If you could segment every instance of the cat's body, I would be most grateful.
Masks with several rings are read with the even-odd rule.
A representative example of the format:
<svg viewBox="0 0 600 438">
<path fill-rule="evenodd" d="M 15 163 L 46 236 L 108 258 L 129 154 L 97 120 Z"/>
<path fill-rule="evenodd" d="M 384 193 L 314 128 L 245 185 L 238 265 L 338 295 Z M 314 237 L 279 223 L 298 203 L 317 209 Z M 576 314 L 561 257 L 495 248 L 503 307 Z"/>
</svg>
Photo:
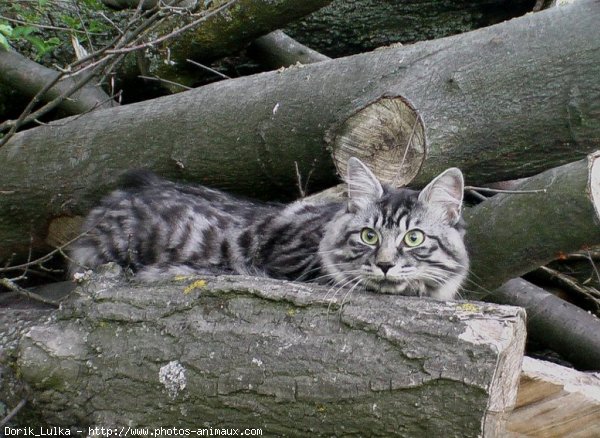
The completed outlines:
<svg viewBox="0 0 600 438">
<path fill-rule="evenodd" d="M 141 279 L 150 280 L 181 274 L 232 273 L 258 275 L 291 280 L 316 280 L 340 287 L 363 287 L 382 292 L 453 299 L 466 275 L 468 264 L 460 218 L 460 203 L 462 199 L 462 176 L 457 169 L 448 170 L 420 193 L 406 189 L 400 190 L 383 187 L 358 159 L 350 159 L 347 179 L 349 196 L 348 202 L 321 203 L 302 200 L 286 205 L 257 203 L 240 199 L 216 190 L 166 181 L 148 173 L 130 173 L 122 188 L 109 195 L 88 216 L 84 225 L 85 235 L 76 242 L 72 257 L 78 265 L 92 268 L 111 261 L 132 269 Z"/>
</svg>

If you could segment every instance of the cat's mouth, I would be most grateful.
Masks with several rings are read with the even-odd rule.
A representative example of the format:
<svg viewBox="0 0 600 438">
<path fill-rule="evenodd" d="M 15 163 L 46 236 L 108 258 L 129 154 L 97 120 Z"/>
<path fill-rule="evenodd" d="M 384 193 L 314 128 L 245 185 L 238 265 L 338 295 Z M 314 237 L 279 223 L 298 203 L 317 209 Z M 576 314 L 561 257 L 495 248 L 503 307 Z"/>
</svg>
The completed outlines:
<svg viewBox="0 0 600 438">
<path fill-rule="evenodd" d="M 406 278 L 380 277 L 374 277 L 368 279 L 365 284 L 367 290 L 374 292 L 388 294 L 394 294 L 408 296 L 421 296 L 422 286 L 421 282 L 414 280 L 410 281 Z"/>
</svg>

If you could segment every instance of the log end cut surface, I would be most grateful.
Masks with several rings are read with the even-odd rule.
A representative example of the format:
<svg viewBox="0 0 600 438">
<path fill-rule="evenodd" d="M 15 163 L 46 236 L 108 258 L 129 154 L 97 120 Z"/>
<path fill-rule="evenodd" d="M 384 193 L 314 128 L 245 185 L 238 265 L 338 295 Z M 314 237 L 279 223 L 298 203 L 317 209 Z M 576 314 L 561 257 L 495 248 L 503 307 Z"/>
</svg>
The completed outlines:
<svg viewBox="0 0 600 438">
<path fill-rule="evenodd" d="M 398 187 L 407 185 L 418 173 L 425 159 L 426 153 L 426 142 L 425 129 L 420 116 L 410 103 L 402 97 L 382 97 L 368 104 L 345 120 L 334 134 L 333 156 L 336 167 L 340 175 L 346 175 L 348 158 L 357 157 L 362 161 L 384 182 Z"/>
</svg>

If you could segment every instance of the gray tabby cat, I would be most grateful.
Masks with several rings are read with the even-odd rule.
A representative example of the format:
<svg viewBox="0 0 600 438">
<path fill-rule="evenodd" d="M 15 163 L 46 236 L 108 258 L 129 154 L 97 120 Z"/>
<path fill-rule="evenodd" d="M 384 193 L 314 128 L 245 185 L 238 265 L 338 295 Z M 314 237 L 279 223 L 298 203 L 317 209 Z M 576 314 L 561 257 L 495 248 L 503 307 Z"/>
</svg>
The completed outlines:
<svg viewBox="0 0 600 438">
<path fill-rule="evenodd" d="M 88 216 L 84 225 L 85 234 L 76 242 L 71 255 L 77 265 L 91 268 L 112 261 L 131 269 L 144 281 L 181 274 L 231 273 L 256 275 L 295 280 L 314 280 L 331 284 L 337 287 L 363 288 L 384 293 L 431 297 L 439 299 L 454 299 L 467 273 L 468 258 L 463 239 L 464 231 L 461 219 L 463 180 L 461 172 L 455 168 L 446 170 L 420 192 L 383 186 L 361 160 L 350 158 L 347 171 L 348 198 L 346 202 L 323 203 L 300 200 L 288 205 L 258 203 L 240 199 L 216 190 L 166 181 L 148 172 L 128 173 L 122 186 L 107 197 Z"/>
</svg>

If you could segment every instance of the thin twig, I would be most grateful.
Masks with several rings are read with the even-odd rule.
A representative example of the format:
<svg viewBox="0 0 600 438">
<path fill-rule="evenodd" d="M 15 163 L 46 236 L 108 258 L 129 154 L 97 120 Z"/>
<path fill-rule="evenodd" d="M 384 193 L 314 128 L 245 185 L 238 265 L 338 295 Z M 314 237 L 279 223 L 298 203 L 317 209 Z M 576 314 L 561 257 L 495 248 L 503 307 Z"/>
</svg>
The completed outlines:
<svg viewBox="0 0 600 438">
<path fill-rule="evenodd" d="M 123 35 L 124 33 L 113 20 L 106 16 L 104 12 L 99 12 L 99 15 L 111 25 L 119 34 L 119 35 Z"/>
<path fill-rule="evenodd" d="M 21 287 L 15 283 L 10 279 L 5 277 L 0 279 L 0 285 L 27 298 L 50 305 L 57 308 L 60 307 L 60 303 L 54 300 L 48 299 Z"/>
<path fill-rule="evenodd" d="M 196 61 L 190 59 L 186 59 L 186 61 L 192 64 L 211 72 L 225 79 L 231 79 L 231 77 L 224 74 L 218 71 Z"/>
<path fill-rule="evenodd" d="M 25 405 L 27 401 L 26 399 L 22 399 L 17 405 L 17 406 L 10 411 L 1 421 L 0 419 L 0 427 L 4 427 Z"/>
<path fill-rule="evenodd" d="M 562 285 L 586 299 L 594 303 L 597 311 L 600 311 L 600 291 L 592 287 L 582 285 L 574 278 L 559 271 L 545 266 L 538 268 L 544 273 L 548 275 Z"/>
<path fill-rule="evenodd" d="M 477 191 L 475 190 L 465 190 L 465 192 L 471 195 L 476 198 L 480 201 L 484 201 L 488 199 L 488 198 Z"/>
<path fill-rule="evenodd" d="M 55 254 L 60 253 L 66 248 L 80 238 L 89 232 L 86 230 L 65 243 L 57 247 L 53 250 L 43 256 L 36 259 L 23 264 L 10 266 L 5 266 L 4 268 L 0 268 L 0 272 L 6 272 L 26 269 L 28 267 L 34 265 L 38 265 L 47 261 L 51 259 Z"/>
<path fill-rule="evenodd" d="M 83 65 L 99 56 L 104 54 L 112 47 L 118 48 L 126 46 L 131 40 L 136 38 L 155 23 L 158 18 L 153 15 L 141 22 L 139 26 L 126 36 L 122 35 L 116 37 L 108 44 L 99 50 L 72 63 L 66 69 L 60 69 L 56 76 L 40 90 L 36 94 L 29 103 L 16 121 L 6 121 L 0 125 L 0 131 L 10 128 L 8 132 L 0 141 L 0 147 L 7 143 L 20 127 L 27 123 L 34 121 L 53 109 L 84 86 L 100 71 L 107 65 L 114 55 L 105 56 L 98 61 L 89 64 L 75 72 L 72 71 L 76 66 Z M 81 74 L 87 70 L 91 70 L 88 75 L 84 76 L 80 81 L 76 82 L 67 90 L 59 96 L 49 102 L 41 108 L 32 113 L 33 108 L 42 98 L 44 94 L 48 91 L 65 76 L 71 77 Z M 127 27 L 132 26 L 137 19 L 129 22 Z"/>
<path fill-rule="evenodd" d="M 222 5 L 199 18 L 184 26 L 183 26 L 168 34 L 149 42 L 134 46 L 109 50 L 105 53 L 112 54 L 127 53 L 152 47 L 165 41 L 175 37 L 188 30 L 196 26 L 200 23 L 228 8 L 239 0 L 230 0 L 230 1 Z"/>
<path fill-rule="evenodd" d="M 172 85 L 178 86 L 187 90 L 190 90 L 194 88 L 190 87 L 189 87 L 179 83 L 161 78 L 157 77 L 153 77 L 141 75 L 139 75 L 140 78 L 153 81 L 156 81 Z"/>
<path fill-rule="evenodd" d="M 495 194 L 499 193 L 516 194 L 525 194 L 546 193 L 547 189 L 523 190 L 513 190 L 495 189 L 483 187 L 470 186 L 466 186 L 463 188 L 467 191 L 473 191 L 491 193 Z"/>
<path fill-rule="evenodd" d="M 44 105 L 39 109 L 31 113 L 32 105 L 29 109 L 29 115 L 22 117 L 26 112 L 24 111 L 17 121 L 14 123 L 9 132 L 0 142 L 0 147 L 3 146 L 17 129 L 24 124 L 31 122 L 54 109 L 65 100 L 85 86 L 92 78 L 95 73 L 103 68 L 105 64 L 100 64 L 87 75 L 78 81 L 67 90 L 57 97 Z M 45 90 L 48 87 L 44 87 Z"/>
<path fill-rule="evenodd" d="M 306 194 L 302 186 L 302 178 L 297 161 L 294 161 L 295 168 L 297 180 L 297 185 L 299 192 L 301 198 L 305 198 Z"/>
<path fill-rule="evenodd" d="M 0 147 L 3 146 L 22 124 L 26 123 L 25 120 L 32 110 L 35 105 L 42 99 L 43 95 L 51 89 L 66 73 L 59 72 L 56 76 L 37 92 L 30 101 L 17 120 L 13 122 L 6 121 L 0 125 L 0 131 L 1 131 L 10 126 L 10 130 L 0 141 Z"/>
</svg>

